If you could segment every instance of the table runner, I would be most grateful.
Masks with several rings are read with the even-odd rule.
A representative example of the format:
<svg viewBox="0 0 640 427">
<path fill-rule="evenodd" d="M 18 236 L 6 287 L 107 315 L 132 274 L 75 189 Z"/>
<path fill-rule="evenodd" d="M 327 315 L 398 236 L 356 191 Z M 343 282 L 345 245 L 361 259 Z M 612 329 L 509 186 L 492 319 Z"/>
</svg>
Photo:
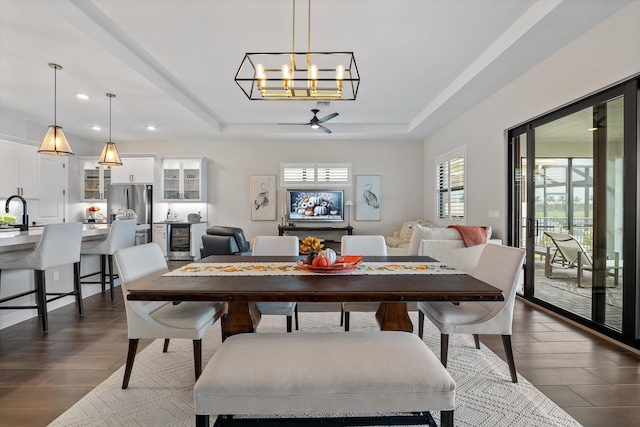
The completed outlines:
<svg viewBox="0 0 640 427">
<path fill-rule="evenodd" d="M 191 263 L 180 268 L 165 274 L 164 276 L 253 276 L 276 275 L 378 275 L 409 274 L 466 274 L 439 262 L 363 262 L 357 268 L 352 270 L 310 271 L 293 262 L 239 262 L 237 263 Z"/>
</svg>

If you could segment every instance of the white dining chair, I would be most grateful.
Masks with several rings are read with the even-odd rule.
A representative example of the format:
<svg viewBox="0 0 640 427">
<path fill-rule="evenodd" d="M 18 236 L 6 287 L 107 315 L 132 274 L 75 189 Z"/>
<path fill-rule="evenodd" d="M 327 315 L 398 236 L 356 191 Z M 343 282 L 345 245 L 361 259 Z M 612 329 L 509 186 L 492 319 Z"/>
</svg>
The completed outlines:
<svg viewBox="0 0 640 427">
<path fill-rule="evenodd" d="M 43 332 L 48 332 L 48 320 L 47 303 L 64 297 L 74 295 L 76 299 L 80 316 L 84 315 L 82 296 L 80 285 L 80 251 L 83 225 L 77 221 L 72 223 L 47 224 L 44 228 L 40 239 L 35 248 L 4 253 L 0 255 L 0 270 L 34 270 L 35 289 L 26 291 L 20 294 L 0 299 L 0 303 L 31 294 L 36 294 L 36 306 L 3 306 L 2 309 L 31 309 L 36 308 L 41 318 Z M 73 290 L 68 292 L 46 292 L 45 270 L 71 264 L 73 265 Z"/>
<path fill-rule="evenodd" d="M 113 267 L 113 254 L 119 249 L 135 245 L 135 238 L 137 223 L 137 219 L 128 219 L 124 220 L 115 220 L 111 225 L 109 233 L 105 239 L 101 240 L 89 240 L 81 243 L 81 256 L 100 255 L 100 271 L 86 274 L 81 276 L 81 284 L 101 283 L 103 295 L 105 293 L 107 275 L 109 279 L 111 301 L 115 302 L 114 280 L 117 276 Z M 99 274 L 101 279 L 98 281 L 82 280 Z M 107 271 L 107 263 L 108 265 L 108 274 Z"/>
<path fill-rule="evenodd" d="M 129 247 L 117 250 L 114 255 L 123 295 L 127 319 L 129 345 L 126 365 L 122 388 L 126 390 L 130 379 L 139 339 L 150 339 L 165 338 L 163 352 L 167 352 L 170 338 L 193 339 L 194 367 L 196 381 L 202 370 L 202 337 L 216 321 L 226 313 L 227 305 L 223 302 L 182 302 L 177 304 L 167 301 L 127 301 L 128 286 L 133 283 L 137 284 L 147 282 L 159 277 L 168 272 L 167 264 L 159 245 L 155 242 L 142 245 Z"/>
<path fill-rule="evenodd" d="M 479 334 L 501 335 L 510 371 L 512 381 L 517 384 L 517 376 L 511 343 L 513 311 L 515 302 L 516 289 L 520 279 L 525 253 L 522 249 L 507 246 L 488 244 L 484 249 L 472 276 L 501 289 L 504 296 L 504 301 L 486 302 L 463 302 L 455 305 L 449 302 L 418 302 L 419 318 L 419 337 L 423 337 L 423 328 L 425 315 L 437 327 L 441 334 L 441 362 L 446 368 L 448 355 L 448 339 L 450 334 L 473 334 L 476 348 L 480 349 Z"/>
<path fill-rule="evenodd" d="M 297 256 L 299 253 L 299 240 L 297 236 L 256 236 L 253 242 L 252 251 L 252 256 Z M 256 306 L 262 315 L 285 315 L 287 320 L 287 332 L 292 332 L 292 318 L 295 317 L 295 322 L 296 330 L 299 330 L 297 302 L 257 302 Z"/>
<path fill-rule="evenodd" d="M 378 235 L 364 235 L 360 236 L 346 235 L 341 238 L 341 255 L 382 256 L 387 256 L 387 248 L 384 236 Z M 344 330 L 349 332 L 350 324 L 350 312 L 376 312 L 381 304 L 377 302 L 370 303 L 368 302 L 342 302 L 342 308 L 344 323 Z"/>
</svg>

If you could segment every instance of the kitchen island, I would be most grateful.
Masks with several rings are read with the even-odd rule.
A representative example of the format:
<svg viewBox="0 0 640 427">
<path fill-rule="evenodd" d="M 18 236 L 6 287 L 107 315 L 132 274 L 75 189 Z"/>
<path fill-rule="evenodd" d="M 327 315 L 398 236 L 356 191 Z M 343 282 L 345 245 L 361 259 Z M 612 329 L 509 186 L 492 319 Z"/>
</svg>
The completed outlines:
<svg viewBox="0 0 640 427">
<path fill-rule="evenodd" d="M 28 231 L 21 231 L 14 229 L 0 229 L 0 257 L 5 253 L 14 251 L 32 249 L 39 241 L 44 230 L 43 226 L 32 226 Z M 5 297 L 21 293 L 35 288 L 33 270 L 5 270 L 0 273 L 0 297 Z M 73 288 L 73 264 L 49 269 L 45 272 L 47 285 L 47 289 L 52 292 L 63 292 Z M 36 308 L 32 309 L 0 309 L 0 330 L 38 315 Z M 110 224 L 83 224 L 82 241 L 107 238 L 110 228 Z M 81 262 L 81 274 L 99 271 L 99 256 L 83 256 Z M 35 295 L 29 295 L 1 304 L 6 306 L 25 305 L 35 305 Z M 48 305 L 48 312 L 68 304 L 75 303 L 74 297 L 70 296 L 54 301 Z M 85 298 L 101 291 L 101 286 L 97 284 L 82 285 L 82 291 Z M 146 230 L 150 228 L 149 224 L 139 224 L 137 230 Z"/>
</svg>

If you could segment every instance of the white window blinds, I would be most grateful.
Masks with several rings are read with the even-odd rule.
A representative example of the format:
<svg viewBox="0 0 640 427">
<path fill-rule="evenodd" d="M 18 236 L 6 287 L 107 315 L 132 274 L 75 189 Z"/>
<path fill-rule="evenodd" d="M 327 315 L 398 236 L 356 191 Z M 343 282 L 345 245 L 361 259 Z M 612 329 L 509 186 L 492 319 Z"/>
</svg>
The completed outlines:
<svg viewBox="0 0 640 427">
<path fill-rule="evenodd" d="M 456 153 L 436 160 L 437 204 L 437 214 L 439 219 L 460 220 L 464 220 L 465 214 L 465 199 L 464 195 L 465 187 L 465 157 L 464 152 L 457 151 Z"/>
<path fill-rule="evenodd" d="M 311 185 L 333 185 L 350 186 L 351 164 L 281 164 L 281 175 L 280 186 L 284 187 L 298 184 Z"/>
</svg>

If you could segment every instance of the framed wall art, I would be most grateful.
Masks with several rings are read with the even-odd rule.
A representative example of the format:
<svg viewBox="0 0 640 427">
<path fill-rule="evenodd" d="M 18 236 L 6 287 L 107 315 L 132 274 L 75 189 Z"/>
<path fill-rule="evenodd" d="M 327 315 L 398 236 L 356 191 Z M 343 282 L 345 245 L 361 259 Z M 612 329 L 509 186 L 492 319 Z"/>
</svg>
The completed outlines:
<svg viewBox="0 0 640 427">
<path fill-rule="evenodd" d="M 356 177 L 356 192 L 355 196 L 356 220 L 364 221 L 368 220 L 377 221 L 381 219 L 381 204 L 382 200 L 381 183 L 381 179 L 380 175 L 360 175 Z"/>
<path fill-rule="evenodd" d="M 255 221 L 264 220 L 276 220 L 277 209 L 276 192 L 276 175 L 252 175 L 250 183 L 250 197 L 251 219 Z"/>
</svg>

